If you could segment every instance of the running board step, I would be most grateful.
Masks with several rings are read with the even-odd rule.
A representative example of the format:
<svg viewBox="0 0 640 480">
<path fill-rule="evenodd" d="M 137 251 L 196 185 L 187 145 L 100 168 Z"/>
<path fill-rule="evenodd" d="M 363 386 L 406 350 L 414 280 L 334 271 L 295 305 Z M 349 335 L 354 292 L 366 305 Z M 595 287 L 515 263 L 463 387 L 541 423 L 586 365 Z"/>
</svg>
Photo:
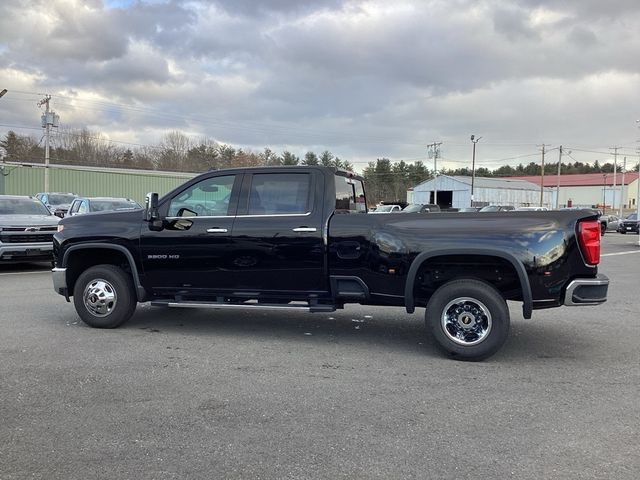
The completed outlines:
<svg viewBox="0 0 640 480">
<path fill-rule="evenodd" d="M 221 309 L 278 310 L 283 310 L 302 311 L 315 313 L 320 312 L 332 312 L 336 310 L 335 305 L 303 305 L 256 303 L 231 303 L 209 302 L 171 301 L 152 301 L 150 306 L 157 306 L 177 308 L 198 308 Z"/>
</svg>

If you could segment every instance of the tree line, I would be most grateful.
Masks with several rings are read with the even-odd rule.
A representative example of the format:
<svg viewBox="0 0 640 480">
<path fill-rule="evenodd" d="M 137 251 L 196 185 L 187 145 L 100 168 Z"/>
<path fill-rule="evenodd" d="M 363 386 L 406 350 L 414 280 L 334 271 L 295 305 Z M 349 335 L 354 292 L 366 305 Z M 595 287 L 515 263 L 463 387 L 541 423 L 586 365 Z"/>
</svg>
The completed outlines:
<svg viewBox="0 0 640 480">
<path fill-rule="evenodd" d="M 347 170 L 353 170 L 353 165 L 326 150 L 319 154 L 309 151 L 301 158 L 288 150 L 278 153 L 268 148 L 258 153 L 224 144 L 205 138 L 195 141 L 183 133 L 175 131 L 165 134 L 158 145 L 125 147 L 114 144 L 100 134 L 86 129 L 79 130 L 63 130 L 52 136 L 50 147 L 50 162 L 56 164 L 156 170 L 197 173 L 214 169 L 247 166 L 312 165 L 331 166 Z M 4 161 L 30 163 L 44 163 L 44 146 L 35 137 L 22 135 L 10 130 L 0 142 L 0 159 Z"/>
<path fill-rule="evenodd" d="M 287 150 L 279 153 L 267 148 L 258 153 L 224 144 L 205 138 L 195 141 L 181 132 L 174 131 L 164 135 L 158 145 L 150 146 L 139 145 L 127 147 L 114 144 L 99 133 L 87 129 L 73 130 L 58 131 L 52 138 L 50 150 L 50 162 L 59 164 L 172 171 L 197 173 L 214 169 L 249 166 L 300 165 L 325 165 L 353 171 L 353 165 L 326 150 L 319 154 L 309 151 L 301 158 Z M 403 161 L 393 162 L 387 158 L 379 158 L 367 164 L 363 170 L 369 203 L 384 201 L 403 201 L 409 188 L 433 177 L 433 172 L 420 161 L 409 163 Z M 0 160 L 27 163 L 44 163 L 44 146 L 35 137 L 22 135 L 9 131 L 0 142 Z M 504 165 L 492 170 L 485 167 L 477 168 L 475 174 L 479 177 L 536 176 L 541 175 L 541 166 L 533 161 L 526 165 L 520 164 L 516 166 Z M 575 163 L 562 163 L 562 174 L 584 173 L 612 173 L 615 165 L 596 161 L 592 164 L 575 161 Z M 466 168 L 444 169 L 437 173 L 452 176 L 471 176 L 471 168 Z M 545 176 L 557 173 L 557 163 L 546 163 Z M 639 171 L 636 164 L 634 171 Z"/>
</svg>

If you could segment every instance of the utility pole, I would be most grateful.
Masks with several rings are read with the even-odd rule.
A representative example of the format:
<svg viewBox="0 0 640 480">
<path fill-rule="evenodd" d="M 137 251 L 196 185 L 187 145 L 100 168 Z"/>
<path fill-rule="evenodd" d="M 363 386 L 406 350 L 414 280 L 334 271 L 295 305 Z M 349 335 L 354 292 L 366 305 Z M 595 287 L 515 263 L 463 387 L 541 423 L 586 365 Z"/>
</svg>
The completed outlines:
<svg viewBox="0 0 640 480">
<path fill-rule="evenodd" d="M 640 176 L 639 176 L 636 182 L 637 183 L 636 202 L 636 218 L 639 222 L 640 220 Z M 638 245 L 640 248 L 640 233 L 639 236 L 638 241 Z"/>
<path fill-rule="evenodd" d="M 541 170 L 540 191 L 540 207 L 543 207 L 544 197 L 544 174 L 546 146 L 547 145 L 543 144 L 541 146 L 542 148 L 541 153 L 542 151 L 541 164 Z"/>
<path fill-rule="evenodd" d="M 433 203 L 437 205 L 438 204 L 437 199 L 437 160 L 440 156 L 440 146 L 443 142 L 434 142 L 428 145 L 428 153 L 429 157 L 434 159 L 434 196 Z"/>
<path fill-rule="evenodd" d="M 640 221 L 640 148 L 636 150 L 639 155 L 639 161 L 638 166 L 639 164 L 638 173 L 639 171 L 639 176 L 636 183 L 637 183 L 636 202 L 636 219 L 639 223 Z M 640 129 L 640 120 L 636 120 L 636 124 Z M 640 233 L 639 231 L 638 242 L 638 247 L 640 247 Z"/>
<path fill-rule="evenodd" d="M 615 212 L 616 200 L 616 188 L 617 184 L 616 181 L 617 161 L 618 149 L 621 147 L 615 146 L 614 147 L 610 147 L 610 149 L 614 150 L 614 160 L 613 181 L 612 191 L 613 195 L 612 204 L 612 208 Z"/>
<path fill-rule="evenodd" d="M 559 151 L 557 177 L 556 195 L 555 210 L 559 209 L 559 197 L 560 193 L 561 171 L 561 166 L 563 150 L 563 146 L 561 145 L 560 144 Z"/>
<path fill-rule="evenodd" d="M 50 138 L 50 127 L 57 127 L 59 122 L 59 116 L 50 110 L 50 105 L 51 95 L 46 94 L 44 98 L 37 103 L 39 107 L 45 104 L 45 114 L 41 116 L 42 123 L 42 127 L 45 128 L 45 158 L 44 181 L 44 192 L 49 192 L 49 182 Z"/>
<path fill-rule="evenodd" d="M 473 144 L 472 163 L 472 168 L 471 191 L 471 202 L 470 206 L 473 207 L 474 205 L 474 194 L 475 172 L 475 158 L 476 146 L 477 142 L 483 137 L 477 137 L 477 138 L 472 134 L 470 138 Z"/>
<path fill-rule="evenodd" d="M 619 203 L 618 216 L 622 218 L 622 213 L 624 198 L 625 175 L 626 169 L 626 155 L 623 160 L 622 177 L 621 187 L 621 191 Z"/>
</svg>

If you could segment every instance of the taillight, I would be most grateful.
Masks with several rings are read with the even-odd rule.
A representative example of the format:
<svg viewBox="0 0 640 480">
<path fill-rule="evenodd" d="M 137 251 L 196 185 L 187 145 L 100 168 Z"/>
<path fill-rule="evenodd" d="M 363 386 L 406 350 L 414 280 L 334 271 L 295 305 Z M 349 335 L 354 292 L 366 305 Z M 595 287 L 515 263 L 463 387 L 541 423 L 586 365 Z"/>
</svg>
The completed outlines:
<svg viewBox="0 0 640 480">
<path fill-rule="evenodd" d="M 588 265 L 597 265 L 600 260 L 600 241 L 601 231 L 599 222 L 596 220 L 589 220 L 587 221 L 582 221 L 578 223 L 578 242 L 582 253 L 585 260 Z"/>
</svg>

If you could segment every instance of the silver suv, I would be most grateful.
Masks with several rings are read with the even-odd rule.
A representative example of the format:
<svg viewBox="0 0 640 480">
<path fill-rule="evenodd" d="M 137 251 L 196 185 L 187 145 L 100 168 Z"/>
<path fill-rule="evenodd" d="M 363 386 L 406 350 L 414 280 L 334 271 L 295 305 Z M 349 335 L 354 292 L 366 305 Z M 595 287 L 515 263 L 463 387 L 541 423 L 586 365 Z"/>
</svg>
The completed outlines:
<svg viewBox="0 0 640 480">
<path fill-rule="evenodd" d="M 53 247 L 52 237 L 57 230 L 57 225 L 60 219 L 52 214 L 38 198 L 26 196 L 20 196 L 0 195 L 0 262 L 51 260 Z"/>
<path fill-rule="evenodd" d="M 64 216 L 67 212 L 71 204 L 77 196 L 75 193 L 42 192 L 35 195 L 52 213 L 59 212 L 60 216 Z"/>
</svg>

